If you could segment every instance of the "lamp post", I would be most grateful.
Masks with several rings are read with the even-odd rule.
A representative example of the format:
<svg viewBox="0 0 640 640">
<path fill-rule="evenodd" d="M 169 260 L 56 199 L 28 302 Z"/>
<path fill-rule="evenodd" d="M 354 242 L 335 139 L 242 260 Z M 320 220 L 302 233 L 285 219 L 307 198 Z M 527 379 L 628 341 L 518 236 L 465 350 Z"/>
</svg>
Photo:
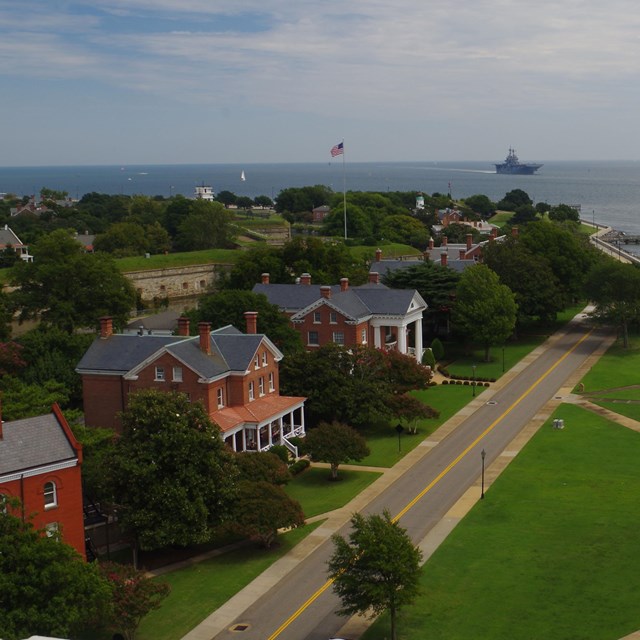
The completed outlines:
<svg viewBox="0 0 640 640">
<path fill-rule="evenodd" d="M 473 378 L 472 385 L 472 394 L 474 398 L 476 394 L 476 364 L 472 365 Z"/>
<path fill-rule="evenodd" d="M 484 447 L 481 452 L 482 469 L 481 480 L 481 499 L 484 499 L 484 479 L 485 461 L 486 453 L 484 449 Z"/>
<path fill-rule="evenodd" d="M 399 423 L 395 428 L 395 429 L 398 434 L 398 452 L 402 451 L 401 450 L 401 435 L 404 430 L 404 427 Z"/>
</svg>

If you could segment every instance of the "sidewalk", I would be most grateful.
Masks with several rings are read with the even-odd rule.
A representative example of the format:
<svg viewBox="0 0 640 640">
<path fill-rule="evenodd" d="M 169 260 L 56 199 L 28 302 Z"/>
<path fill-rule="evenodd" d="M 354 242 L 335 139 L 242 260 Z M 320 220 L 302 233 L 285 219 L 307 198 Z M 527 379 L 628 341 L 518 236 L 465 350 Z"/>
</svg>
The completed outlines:
<svg viewBox="0 0 640 640">
<path fill-rule="evenodd" d="M 182 640 L 212 640 L 217 634 L 226 629 L 263 594 L 279 582 L 305 558 L 350 520 L 353 513 L 362 510 L 367 504 L 424 456 L 462 422 L 469 414 L 482 405 L 544 351 L 552 346 L 560 337 L 556 334 L 532 352 L 450 419 L 393 467 L 388 469 L 369 468 L 383 474 L 348 504 L 327 514 L 311 518 L 309 522 L 326 519 L 326 521 L 286 555 L 274 564 L 186 635 Z M 605 417 L 640 431 L 640 423 L 630 420 L 601 408 L 572 393 L 573 389 L 614 340 L 612 335 L 566 382 L 527 426 L 485 470 L 485 490 L 489 487 L 560 404 L 566 401 L 584 405 L 586 409 L 609 414 Z M 443 518 L 425 537 L 418 545 L 426 562 L 439 546 L 479 499 L 480 487 L 479 477 L 477 482 L 467 490 Z M 337 636 L 358 639 L 373 621 L 354 615 L 339 631 Z M 623 640 L 640 640 L 640 631 L 622 639 Z M 341 468 L 348 469 L 350 465 L 341 465 Z"/>
</svg>

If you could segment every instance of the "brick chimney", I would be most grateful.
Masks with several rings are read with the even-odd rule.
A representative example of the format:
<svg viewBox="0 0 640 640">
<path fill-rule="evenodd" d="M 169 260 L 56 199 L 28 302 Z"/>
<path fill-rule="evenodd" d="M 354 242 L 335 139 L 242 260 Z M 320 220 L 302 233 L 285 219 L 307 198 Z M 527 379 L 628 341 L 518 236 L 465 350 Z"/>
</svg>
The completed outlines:
<svg viewBox="0 0 640 640">
<path fill-rule="evenodd" d="M 433 250 L 434 246 L 434 240 L 431 236 L 429 239 L 428 245 L 428 249 L 430 250 Z"/>
<path fill-rule="evenodd" d="M 300 284 L 308 286 L 311 285 L 311 275 L 308 273 L 302 273 L 300 277 Z"/>
<path fill-rule="evenodd" d="M 246 334 L 257 334 L 257 320 L 258 312 L 252 311 L 248 311 L 244 313 L 246 328 Z"/>
<path fill-rule="evenodd" d="M 497 236 L 497 227 L 492 227 L 490 233 L 490 239 L 495 239 Z"/>
<path fill-rule="evenodd" d="M 447 259 L 448 255 L 447 251 L 442 251 L 441 254 L 441 262 L 440 260 L 441 266 L 447 266 Z"/>
<path fill-rule="evenodd" d="M 330 299 L 331 297 L 331 287 L 328 285 L 324 285 L 320 287 L 320 292 L 322 297 L 326 299 Z"/>
<path fill-rule="evenodd" d="M 466 237 L 466 248 L 467 250 L 471 250 L 473 242 L 473 235 L 471 234 L 467 234 Z"/>
<path fill-rule="evenodd" d="M 198 322 L 199 340 L 199 344 L 200 348 L 204 353 L 208 355 L 211 353 L 210 338 L 210 330 L 211 324 L 208 322 Z"/>
<path fill-rule="evenodd" d="M 106 339 L 113 335 L 113 318 L 108 316 L 104 316 L 99 319 L 100 325 L 100 339 Z"/>
<path fill-rule="evenodd" d="M 379 284 L 380 281 L 378 272 L 369 272 L 369 278 L 368 280 L 370 284 Z"/>
<path fill-rule="evenodd" d="M 460 248 L 459 251 L 459 259 L 461 260 L 465 259 L 466 250 L 464 248 Z"/>
<path fill-rule="evenodd" d="M 514 238 L 518 237 L 519 230 L 517 226 L 513 226 L 515 227 L 512 227 L 511 233 Z"/>
<path fill-rule="evenodd" d="M 340 279 L 340 283 L 341 291 L 343 292 L 348 290 L 349 288 L 349 279 L 345 277 Z"/>
<path fill-rule="evenodd" d="M 448 244 L 448 238 L 445 234 L 444 236 L 443 234 L 441 244 L 442 247 L 446 247 Z"/>
<path fill-rule="evenodd" d="M 380 262 L 382 260 L 382 256 L 383 254 L 382 250 L 378 248 L 375 253 L 375 260 L 376 262 Z"/>
<path fill-rule="evenodd" d="M 190 332 L 190 321 L 188 317 L 182 316 L 178 318 L 178 336 L 189 336 Z"/>
<path fill-rule="evenodd" d="M 267 285 L 270 283 L 270 274 L 268 273 L 262 273 L 261 276 L 261 280 L 262 284 Z"/>
</svg>

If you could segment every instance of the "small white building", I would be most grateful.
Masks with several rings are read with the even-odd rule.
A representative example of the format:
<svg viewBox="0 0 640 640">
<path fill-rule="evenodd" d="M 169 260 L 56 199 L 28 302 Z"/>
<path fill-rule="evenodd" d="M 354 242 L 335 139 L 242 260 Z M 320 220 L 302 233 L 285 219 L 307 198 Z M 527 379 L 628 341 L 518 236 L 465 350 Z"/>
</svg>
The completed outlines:
<svg viewBox="0 0 640 640">
<path fill-rule="evenodd" d="M 215 194 L 211 186 L 205 185 L 204 184 L 195 187 L 195 198 L 209 201 L 213 201 L 215 198 Z"/>
</svg>

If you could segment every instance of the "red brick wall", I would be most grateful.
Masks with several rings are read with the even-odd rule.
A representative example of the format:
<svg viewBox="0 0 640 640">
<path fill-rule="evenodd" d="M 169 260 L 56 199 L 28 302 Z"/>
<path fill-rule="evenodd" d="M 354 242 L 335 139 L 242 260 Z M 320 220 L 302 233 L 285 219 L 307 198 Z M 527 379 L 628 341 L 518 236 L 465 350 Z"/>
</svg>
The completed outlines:
<svg viewBox="0 0 640 640">
<path fill-rule="evenodd" d="M 117 413 L 123 410 L 126 399 L 126 392 L 124 388 L 124 382 L 120 376 L 84 375 L 82 379 L 84 413 L 87 426 L 120 429 L 119 421 L 116 417 Z"/>
<path fill-rule="evenodd" d="M 302 322 L 291 324 L 301 335 L 304 344 L 307 349 L 313 349 L 314 346 L 309 345 L 308 336 L 310 331 L 314 331 L 318 332 L 318 339 L 319 347 L 334 341 L 334 332 L 343 332 L 345 346 L 351 346 L 362 343 L 361 330 L 366 327 L 369 344 L 373 344 L 372 337 L 369 333 L 367 321 L 358 325 L 348 324 L 345 316 L 326 307 L 327 306 L 323 306 L 316 310 L 316 313 L 320 313 L 320 323 L 314 323 L 314 311 L 307 314 Z M 336 313 L 336 322 L 331 324 L 330 320 L 330 313 Z"/>
<path fill-rule="evenodd" d="M 64 542 L 72 546 L 85 558 L 83 506 L 80 465 L 40 475 L 25 478 L 0 485 L 0 492 L 20 499 L 23 505 L 25 520 L 30 519 L 36 529 L 44 529 L 47 524 L 57 523 Z M 57 494 L 57 506 L 44 510 L 44 484 L 50 481 L 55 482 Z M 21 516 L 23 510 L 18 510 L 14 515 Z"/>
</svg>

